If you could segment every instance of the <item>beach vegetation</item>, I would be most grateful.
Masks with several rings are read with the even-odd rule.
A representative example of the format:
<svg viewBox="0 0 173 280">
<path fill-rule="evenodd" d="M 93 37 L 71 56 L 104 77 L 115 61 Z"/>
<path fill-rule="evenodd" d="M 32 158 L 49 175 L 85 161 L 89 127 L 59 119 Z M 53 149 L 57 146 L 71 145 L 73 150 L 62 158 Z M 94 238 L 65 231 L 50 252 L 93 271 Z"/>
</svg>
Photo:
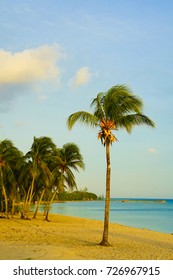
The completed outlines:
<svg viewBox="0 0 173 280">
<path fill-rule="evenodd" d="M 7 219 L 9 216 L 8 210 L 9 208 L 9 198 L 11 201 L 12 216 L 14 213 L 14 204 L 16 199 L 17 193 L 17 181 L 19 169 L 19 165 L 22 154 L 13 144 L 11 140 L 6 139 L 0 142 L 0 179 L 1 207 L 1 211 L 3 211 L 5 207 L 5 215 Z"/>
<path fill-rule="evenodd" d="M 45 220 L 49 221 L 48 220 L 48 216 L 50 208 L 50 206 L 56 197 L 68 190 L 72 191 L 73 189 L 77 190 L 77 185 L 75 176 L 73 171 L 78 172 L 79 172 L 79 169 L 84 169 L 84 162 L 78 146 L 74 143 L 66 143 L 60 148 L 55 149 L 51 158 L 50 163 L 50 167 L 53 177 L 52 185 L 52 189 L 47 200 L 48 201 L 47 203 L 45 215 Z"/>
<path fill-rule="evenodd" d="M 124 85 L 115 85 L 109 89 L 105 92 L 98 93 L 96 97 L 92 100 L 91 105 L 93 112 L 79 111 L 72 114 L 68 117 L 67 121 L 67 125 L 69 129 L 73 128 L 74 124 L 78 123 L 95 128 L 99 128 L 98 134 L 98 138 L 101 142 L 105 148 L 106 156 L 106 190 L 105 205 L 104 226 L 102 239 L 100 245 L 106 246 L 110 246 L 108 238 L 109 221 L 110 205 L 110 193 L 111 171 L 110 148 L 114 142 L 118 141 L 117 137 L 113 133 L 113 131 L 117 132 L 121 129 L 125 129 L 129 133 L 131 132 L 133 127 L 137 125 L 146 125 L 151 127 L 155 126 L 153 121 L 142 112 L 143 108 L 143 101 L 138 96 L 134 95 L 128 87 Z"/>
<path fill-rule="evenodd" d="M 87 200 L 85 201 L 90 200 L 97 200 L 98 198 L 96 194 L 89 192 L 76 191 L 72 192 L 66 192 L 60 193 L 58 194 L 59 200 L 60 201 L 80 201 Z"/>
<path fill-rule="evenodd" d="M 27 168 L 29 172 L 30 177 L 30 181 L 23 205 L 23 208 L 21 214 L 21 218 L 27 219 L 28 217 L 31 202 L 33 198 L 36 179 L 40 177 L 40 175 L 43 182 L 44 180 L 44 184 L 45 188 L 48 187 L 53 179 L 53 176 L 47 164 L 56 146 L 51 139 L 52 138 L 46 137 L 42 137 L 38 138 L 34 137 L 34 141 L 30 150 L 26 155 L 26 159 L 29 169 Z"/>
<path fill-rule="evenodd" d="M 36 206 L 33 218 L 36 218 L 40 205 L 44 200 L 45 206 L 45 220 L 49 221 L 48 216 L 51 205 L 54 200 L 59 200 L 59 194 L 63 195 L 64 192 L 77 190 L 77 182 L 74 173 L 79 171 L 80 169 L 84 169 L 84 162 L 78 146 L 74 143 L 65 143 L 62 148 L 58 148 L 52 140 L 51 138 L 45 136 L 37 138 L 35 136 L 33 143 L 29 151 L 25 155 L 15 147 L 11 141 L 6 139 L 0 142 L 0 212 L 4 214 L 7 219 L 9 216 L 9 210 L 14 216 L 14 213 L 20 212 L 22 219 L 29 219 L 29 216 L 31 203 L 35 203 Z"/>
<path fill-rule="evenodd" d="M 73 170 L 76 172 L 79 172 L 79 168 L 84 170 L 84 163 L 83 158 L 77 145 L 73 143 L 65 143 L 62 148 L 56 149 L 53 155 L 52 167 L 53 167 L 52 173 L 54 174 L 54 185 L 56 181 L 56 185 L 59 193 L 63 192 L 68 189 L 70 190 L 77 189 L 77 187 L 76 180 L 74 175 Z"/>
</svg>

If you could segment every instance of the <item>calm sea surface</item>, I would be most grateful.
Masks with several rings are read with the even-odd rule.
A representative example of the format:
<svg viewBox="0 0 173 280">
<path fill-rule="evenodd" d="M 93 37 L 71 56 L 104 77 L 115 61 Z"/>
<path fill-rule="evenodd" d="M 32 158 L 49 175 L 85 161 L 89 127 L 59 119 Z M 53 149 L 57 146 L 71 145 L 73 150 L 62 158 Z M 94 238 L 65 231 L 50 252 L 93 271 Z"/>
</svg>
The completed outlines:
<svg viewBox="0 0 173 280">
<path fill-rule="evenodd" d="M 129 226 L 140 228 L 145 228 L 161 232 L 169 233 L 173 233 L 173 199 L 115 199 L 111 199 L 110 212 L 110 222 L 117 223 Z M 93 219 L 102 220 L 104 219 L 104 201 L 82 201 L 80 202 L 75 202 L 53 203 L 51 209 L 50 213 L 56 213 L 66 215 Z"/>
</svg>

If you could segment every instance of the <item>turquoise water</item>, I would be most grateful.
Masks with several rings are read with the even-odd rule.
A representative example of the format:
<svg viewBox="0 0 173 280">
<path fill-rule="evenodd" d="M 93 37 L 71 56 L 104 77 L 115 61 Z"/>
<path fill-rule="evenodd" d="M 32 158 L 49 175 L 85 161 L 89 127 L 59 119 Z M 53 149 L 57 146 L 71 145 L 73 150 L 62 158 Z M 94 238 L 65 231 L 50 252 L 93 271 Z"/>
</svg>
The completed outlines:
<svg viewBox="0 0 173 280">
<path fill-rule="evenodd" d="M 173 233 L 173 200 L 145 199 L 127 199 L 128 201 L 124 199 L 111 199 L 110 210 L 110 222 L 117 223 L 129 226 L 140 228 L 145 228 L 161 232 L 169 233 Z M 52 204 L 51 213 L 63 214 L 64 215 L 80 217 L 93 219 L 100 220 L 104 220 L 104 201 L 83 201 L 79 202 L 74 202 L 56 203 Z M 125 200 L 125 202 L 121 201 Z"/>
</svg>

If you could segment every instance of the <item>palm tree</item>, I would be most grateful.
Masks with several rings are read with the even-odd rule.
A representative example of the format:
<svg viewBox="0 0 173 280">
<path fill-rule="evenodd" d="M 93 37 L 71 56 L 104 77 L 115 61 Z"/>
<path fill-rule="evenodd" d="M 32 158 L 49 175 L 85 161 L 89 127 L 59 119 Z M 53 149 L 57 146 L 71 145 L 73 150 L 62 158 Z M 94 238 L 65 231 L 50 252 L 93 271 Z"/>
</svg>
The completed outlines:
<svg viewBox="0 0 173 280">
<path fill-rule="evenodd" d="M 62 148 L 56 149 L 52 158 L 52 163 L 51 161 L 52 168 L 51 168 L 54 179 L 52 189 L 50 190 L 48 195 L 51 196 L 46 208 L 45 220 L 49 222 L 48 216 L 50 208 L 50 206 L 54 199 L 57 192 L 58 191 L 59 193 L 64 192 L 64 189 L 68 189 L 73 190 L 74 188 L 77 189 L 76 179 L 72 170 L 79 172 L 79 168 L 84 169 L 84 165 L 83 158 L 77 145 L 73 143 L 65 143 Z"/>
<path fill-rule="evenodd" d="M 45 184 L 46 186 L 52 183 L 50 182 L 53 178 L 52 174 L 48 167 L 47 163 L 52 155 L 54 150 L 56 149 L 56 145 L 52 142 L 51 138 L 47 137 L 42 137 L 38 138 L 34 137 L 34 141 L 32 145 L 31 149 L 26 155 L 27 160 L 28 158 L 28 165 L 30 173 L 31 181 L 30 185 L 28 189 L 24 204 L 22 213 L 21 214 L 21 218 L 28 218 L 28 214 L 29 212 L 31 202 L 33 198 L 36 178 L 40 177 L 41 172 L 44 178 Z"/>
<path fill-rule="evenodd" d="M 106 193 L 105 204 L 104 227 L 102 240 L 99 244 L 105 246 L 110 246 L 108 239 L 109 218 L 110 206 L 110 186 L 111 172 L 110 151 L 110 147 L 113 142 L 117 141 L 117 139 L 112 133 L 113 130 L 118 130 L 124 128 L 129 134 L 135 125 L 142 125 L 142 124 L 154 127 L 154 122 L 142 113 L 143 103 L 141 99 L 133 94 L 127 86 L 123 85 L 115 85 L 106 92 L 105 93 L 101 92 L 92 100 L 91 106 L 94 110 L 93 114 L 89 112 L 83 111 L 79 111 L 72 114 L 68 117 L 67 124 L 69 129 L 72 129 L 73 125 L 77 122 L 87 125 L 91 127 L 99 127 L 98 137 L 106 149 L 106 160 L 107 164 L 106 171 Z"/>
<path fill-rule="evenodd" d="M 77 188 L 76 182 L 74 174 L 72 170 L 79 172 L 79 168 L 84 169 L 84 165 L 83 158 L 77 145 L 73 143 L 65 143 L 62 148 L 57 149 L 54 155 L 54 163 L 56 167 L 54 168 L 52 172 L 54 175 L 55 181 L 57 178 L 57 183 L 58 191 L 63 193 L 64 189 L 68 189 L 73 190 L 74 188 L 78 189 Z"/>
<path fill-rule="evenodd" d="M 19 205 L 18 204 L 20 200 L 20 193 L 21 191 L 20 186 L 21 188 L 19 181 L 20 174 L 22 169 L 24 165 L 24 157 L 22 152 L 15 148 L 15 156 L 13 161 L 9 163 L 12 169 L 14 177 L 13 183 L 9 191 L 9 199 L 11 203 L 11 210 L 12 218 L 15 213 L 15 205 Z"/>
<path fill-rule="evenodd" d="M 2 190 L 2 196 L 4 197 L 5 205 L 5 210 L 6 218 L 8 218 L 8 204 L 10 196 L 11 194 L 12 198 L 12 205 L 14 208 L 14 200 L 15 200 L 17 181 L 16 183 L 15 171 L 17 170 L 17 166 L 18 162 L 22 156 L 22 154 L 13 144 L 10 140 L 6 139 L 0 142 L 0 187 Z"/>
</svg>

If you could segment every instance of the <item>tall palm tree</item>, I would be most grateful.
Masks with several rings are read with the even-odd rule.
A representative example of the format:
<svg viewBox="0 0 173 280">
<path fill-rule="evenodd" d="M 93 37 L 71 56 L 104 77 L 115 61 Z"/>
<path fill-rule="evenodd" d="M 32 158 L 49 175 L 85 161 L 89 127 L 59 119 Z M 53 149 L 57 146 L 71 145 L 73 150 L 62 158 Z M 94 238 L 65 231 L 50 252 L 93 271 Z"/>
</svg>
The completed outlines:
<svg viewBox="0 0 173 280">
<path fill-rule="evenodd" d="M 22 213 L 21 214 L 21 218 L 28 218 L 28 215 L 31 202 L 33 198 L 34 193 L 35 181 L 40 175 L 41 172 L 43 177 L 44 177 L 45 185 L 51 184 L 51 181 L 53 178 L 52 174 L 48 167 L 47 163 L 52 155 L 54 151 L 56 148 L 56 146 L 51 139 L 52 138 L 46 137 L 42 137 L 38 138 L 34 137 L 34 141 L 32 145 L 31 149 L 26 155 L 27 160 L 28 158 L 28 164 L 30 172 L 31 178 L 31 182 L 29 187 L 27 193 L 24 204 Z"/>
<path fill-rule="evenodd" d="M 113 129 L 117 131 L 120 129 L 125 128 L 129 134 L 135 125 L 142 125 L 142 124 L 154 127 L 154 122 L 142 113 L 143 103 L 141 99 L 133 94 L 127 86 L 123 85 L 115 85 L 106 92 L 105 93 L 101 92 L 92 100 L 91 106 L 95 111 L 92 113 L 84 111 L 79 111 L 72 114 L 68 117 L 67 124 L 70 130 L 76 122 L 78 122 L 91 127 L 97 127 L 100 129 L 98 133 L 98 137 L 106 149 L 106 160 L 107 164 L 106 171 L 106 193 L 105 204 L 104 227 L 102 240 L 99 244 L 105 246 L 110 246 L 108 239 L 109 218 L 110 206 L 110 186 L 111 172 L 110 151 L 110 147 L 113 142 L 117 141 L 117 139 L 112 133 Z"/>
</svg>

